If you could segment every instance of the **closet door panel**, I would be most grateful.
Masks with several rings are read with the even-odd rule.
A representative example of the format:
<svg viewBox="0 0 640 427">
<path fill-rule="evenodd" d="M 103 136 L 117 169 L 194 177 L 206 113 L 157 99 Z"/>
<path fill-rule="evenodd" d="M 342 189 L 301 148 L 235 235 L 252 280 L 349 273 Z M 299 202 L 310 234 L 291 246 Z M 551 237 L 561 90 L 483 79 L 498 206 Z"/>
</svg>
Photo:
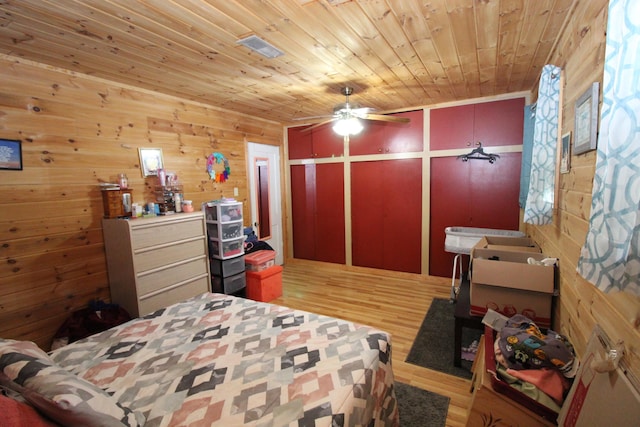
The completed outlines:
<svg viewBox="0 0 640 427">
<path fill-rule="evenodd" d="M 383 153 L 384 149 L 386 134 L 386 122 L 365 120 L 363 121 L 364 129 L 357 135 L 353 135 L 349 137 L 349 149 L 350 155 L 356 155 L 379 154 Z"/>
<path fill-rule="evenodd" d="M 454 157 L 431 158 L 430 203 L 430 231 L 429 274 L 437 276 L 451 276 L 454 254 L 445 252 L 444 248 L 445 236 L 445 228 L 451 226 L 467 226 L 471 218 L 471 213 L 469 209 L 470 188 L 469 183 L 471 171 L 468 166 L 473 162 L 464 163 Z"/>
<path fill-rule="evenodd" d="M 352 265 L 357 266 L 376 268 L 382 268 L 383 264 L 383 211 L 385 203 L 383 190 L 384 176 L 380 168 L 382 162 L 378 161 L 360 162 L 351 164 L 351 193 L 352 231 Z"/>
<path fill-rule="evenodd" d="M 481 142 L 486 147 L 493 146 L 516 145 L 522 144 L 523 137 L 524 107 L 524 98 L 516 98 L 512 99 L 476 104 L 475 108 L 474 125 L 474 143 Z"/>
<path fill-rule="evenodd" d="M 300 159 L 311 158 L 313 154 L 311 132 L 302 132 L 307 127 L 292 127 L 287 129 L 288 135 L 288 149 L 289 159 Z"/>
<path fill-rule="evenodd" d="M 390 116 L 410 118 L 410 123 L 402 123 L 388 122 L 385 143 L 385 152 L 392 153 L 419 152 L 423 151 L 423 142 L 424 138 L 423 131 L 424 127 L 423 110 L 405 112 L 392 114 Z"/>
<path fill-rule="evenodd" d="M 292 219 L 293 249 L 295 258 L 308 259 L 312 260 L 315 259 L 315 246 L 314 246 L 315 234 L 315 165 L 291 165 Z"/>
<path fill-rule="evenodd" d="M 518 203 L 521 162 L 521 153 L 502 153 L 496 163 L 491 164 L 487 161 L 475 161 L 471 168 L 469 201 L 471 216 L 469 224 L 474 227 L 517 230 L 519 226 L 519 207 Z"/>
<path fill-rule="evenodd" d="M 329 158 L 342 156 L 344 151 L 344 137 L 335 133 L 332 128 L 332 123 L 329 123 L 313 130 L 309 132 L 311 135 L 313 155 L 314 158 Z"/>
<path fill-rule="evenodd" d="M 430 111 L 430 150 L 461 149 L 469 146 L 473 141 L 474 105 L 464 105 L 460 106 L 434 109 Z"/>
<path fill-rule="evenodd" d="M 383 263 L 382 269 L 420 274 L 421 267 L 422 193 L 422 159 L 404 159 L 402 160 L 383 161 L 384 178 L 383 229 L 382 237 Z"/>
<path fill-rule="evenodd" d="M 315 164 L 316 191 L 315 240 L 316 255 L 315 260 L 320 261 L 344 264 L 346 260 L 345 255 L 345 229 L 344 206 L 344 168 L 342 163 L 333 163 L 329 164 Z"/>
</svg>

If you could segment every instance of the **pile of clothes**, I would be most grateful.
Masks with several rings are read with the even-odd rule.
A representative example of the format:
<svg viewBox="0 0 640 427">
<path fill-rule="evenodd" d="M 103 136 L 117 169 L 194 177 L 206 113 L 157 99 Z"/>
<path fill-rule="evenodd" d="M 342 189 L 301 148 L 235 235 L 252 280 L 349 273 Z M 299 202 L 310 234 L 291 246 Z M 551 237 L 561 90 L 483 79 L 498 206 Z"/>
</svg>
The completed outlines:
<svg viewBox="0 0 640 427">
<path fill-rule="evenodd" d="M 558 413 L 570 388 L 571 383 L 577 372 L 579 364 L 572 345 L 565 337 L 551 330 L 545 333 L 531 320 L 525 316 L 518 314 L 508 319 L 505 324 L 496 335 L 494 346 L 497 373 L 502 380 L 508 383 L 514 388 L 552 410 Z"/>
</svg>

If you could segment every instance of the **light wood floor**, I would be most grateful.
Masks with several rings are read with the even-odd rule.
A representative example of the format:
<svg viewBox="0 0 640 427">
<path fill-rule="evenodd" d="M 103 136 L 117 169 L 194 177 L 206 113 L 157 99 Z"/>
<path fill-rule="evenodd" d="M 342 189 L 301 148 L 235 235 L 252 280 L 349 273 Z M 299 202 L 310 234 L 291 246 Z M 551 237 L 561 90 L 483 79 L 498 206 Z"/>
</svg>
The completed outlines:
<svg viewBox="0 0 640 427">
<path fill-rule="evenodd" d="M 433 298 L 449 298 L 451 279 L 406 274 L 367 269 L 348 268 L 344 266 L 288 259 L 283 272 L 283 296 L 271 302 L 293 308 L 306 310 L 369 325 L 389 332 L 392 336 L 392 360 L 395 380 L 450 397 L 450 403 L 446 425 L 452 427 L 464 426 L 466 421 L 466 409 L 470 401 L 470 381 L 406 363 L 406 357 Z"/>
</svg>

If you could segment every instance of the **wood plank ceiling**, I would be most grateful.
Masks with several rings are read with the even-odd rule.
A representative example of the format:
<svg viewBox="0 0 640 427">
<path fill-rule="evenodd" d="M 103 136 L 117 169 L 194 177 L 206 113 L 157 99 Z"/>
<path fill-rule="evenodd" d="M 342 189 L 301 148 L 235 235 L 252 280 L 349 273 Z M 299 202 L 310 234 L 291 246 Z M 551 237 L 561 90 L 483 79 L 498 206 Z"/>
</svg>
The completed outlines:
<svg viewBox="0 0 640 427">
<path fill-rule="evenodd" d="M 347 85 L 356 88 L 351 100 L 382 112 L 437 103 L 529 90 L 535 87 L 541 68 L 549 56 L 577 0 L 143 0 L 0 0 L 0 53 L 27 59 L 284 123 L 300 117 L 330 114 L 334 105 L 344 101 L 339 89 Z M 284 52 L 284 56 L 268 59 L 238 44 L 237 39 L 255 34 Z"/>
</svg>

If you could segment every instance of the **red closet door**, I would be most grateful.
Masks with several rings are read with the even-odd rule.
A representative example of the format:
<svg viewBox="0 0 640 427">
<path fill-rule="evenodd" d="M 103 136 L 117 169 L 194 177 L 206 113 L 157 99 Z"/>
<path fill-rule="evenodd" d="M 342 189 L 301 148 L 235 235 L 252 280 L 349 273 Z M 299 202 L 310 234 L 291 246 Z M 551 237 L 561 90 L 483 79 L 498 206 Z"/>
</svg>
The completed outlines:
<svg viewBox="0 0 640 427">
<path fill-rule="evenodd" d="M 352 265 L 375 268 L 383 268 L 383 255 L 382 244 L 384 215 L 383 217 L 384 203 L 383 188 L 384 178 L 381 168 L 381 161 L 364 162 L 352 163 L 351 168 L 352 252 Z"/>
<path fill-rule="evenodd" d="M 315 165 L 311 164 L 309 165 L 294 165 L 290 166 L 291 174 L 291 190 L 293 249 L 294 258 L 315 260 L 315 237 L 316 233 L 315 222 Z"/>
<path fill-rule="evenodd" d="M 470 215 L 469 204 L 471 189 L 469 185 L 471 173 L 470 167 L 454 157 L 431 158 L 430 203 L 430 225 L 429 274 L 436 276 L 451 276 L 454 255 L 444 251 L 445 233 L 445 227 L 464 225 L 468 224 Z"/>
<path fill-rule="evenodd" d="M 523 98 L 516 98 L 507 100 L 488 102 L 475 105 L 474 120 L 474 143 L 478 142 L 482 142 L 483 146 L 521 145 L 523 137 L 524 107 L 525 103 Z"/>
<path fill-rule="evenodd" d="M 315 243 L 316 253 L 315 260 L 334 263 L 345 264 L 346 260 L 345 253 L 345 223 L 344 200 L 344 167 L 342 163 L 332 163 L 328 164 L 316 164 L 316 199 L 315 203 L 316 211 L 315 220 L 316 228 Z"/>
<path fill-rule="evenodd" d="M 422 159 L 403 159 L 384 162 L 384 186 L 385 194 L 383 202 L 384 206 L 383 235 L 383 269 L 421 274 L 421 263 L 422 255 L 421 251 L 422 209 Z"/>
<path fill-rule="evenodd" d="M 288 145 L 289 159 L 327 158 L 343 156 L 344 150 L 344 138 L 336 134 L 328 124 L 307 132 L 308 126 L 294 127 L 288 129 Z"/>
<path fill-rule="evenodd" d="M 351 164 L 352 258 L 353 265 L 358 266 L 416 273 L 420 273 L 421 263 L 421 211 L 422 159 L 404 159 L 400 160 L 361 162 Z"/>
<path fill-rule="evenodd" d="M 474 160 L 463 162 L 455 157 L 433 158 L 431 164 L 431 204 L 430 227 L 430 258 L 429 275 L 451 277 L 454 254 L 445 252 L 444 247 L 446 235 L 444 229 L 449 226 L 457 226 L 517 230 L 519 226 L 519 208 L 518 201 L 521 158 L 521 153 L 502 153 L 497 161 L 492 165 L 488 161 Z M 465 256 L 465 266 L 468 261 Z"/>
<path fill-rule="evenodd" d="M 430 111 L 430 150 L 439 150 L 461 148 L 468 147 L 468 144 L 472 142 L 474 137 L 474 105 L 463 105 L 461 106 L 434 109 Z"/>
<path fill-rule="evenodd" d="M 345 250 L 344 191 L 344 181 L 343 164 L 321 164 L 291 165 L 291 188 L 293 249 L 295 258 L 337 263 L 346 263 Z"/>
<path fill-rule="evenodd" d="M 349 146 L 351 156 L 352 155 L 385 154 L 390 153 L 423 152 L 423 129 L 424 127 L 423 110 L 412 111 L 390 114 L 388 116 L 405 117 L 410 119 L 410 123 L 402 123 L 379 121 L 363 120 L 364 128 L 360 134 L 350 137 Z"/>
</svg>

